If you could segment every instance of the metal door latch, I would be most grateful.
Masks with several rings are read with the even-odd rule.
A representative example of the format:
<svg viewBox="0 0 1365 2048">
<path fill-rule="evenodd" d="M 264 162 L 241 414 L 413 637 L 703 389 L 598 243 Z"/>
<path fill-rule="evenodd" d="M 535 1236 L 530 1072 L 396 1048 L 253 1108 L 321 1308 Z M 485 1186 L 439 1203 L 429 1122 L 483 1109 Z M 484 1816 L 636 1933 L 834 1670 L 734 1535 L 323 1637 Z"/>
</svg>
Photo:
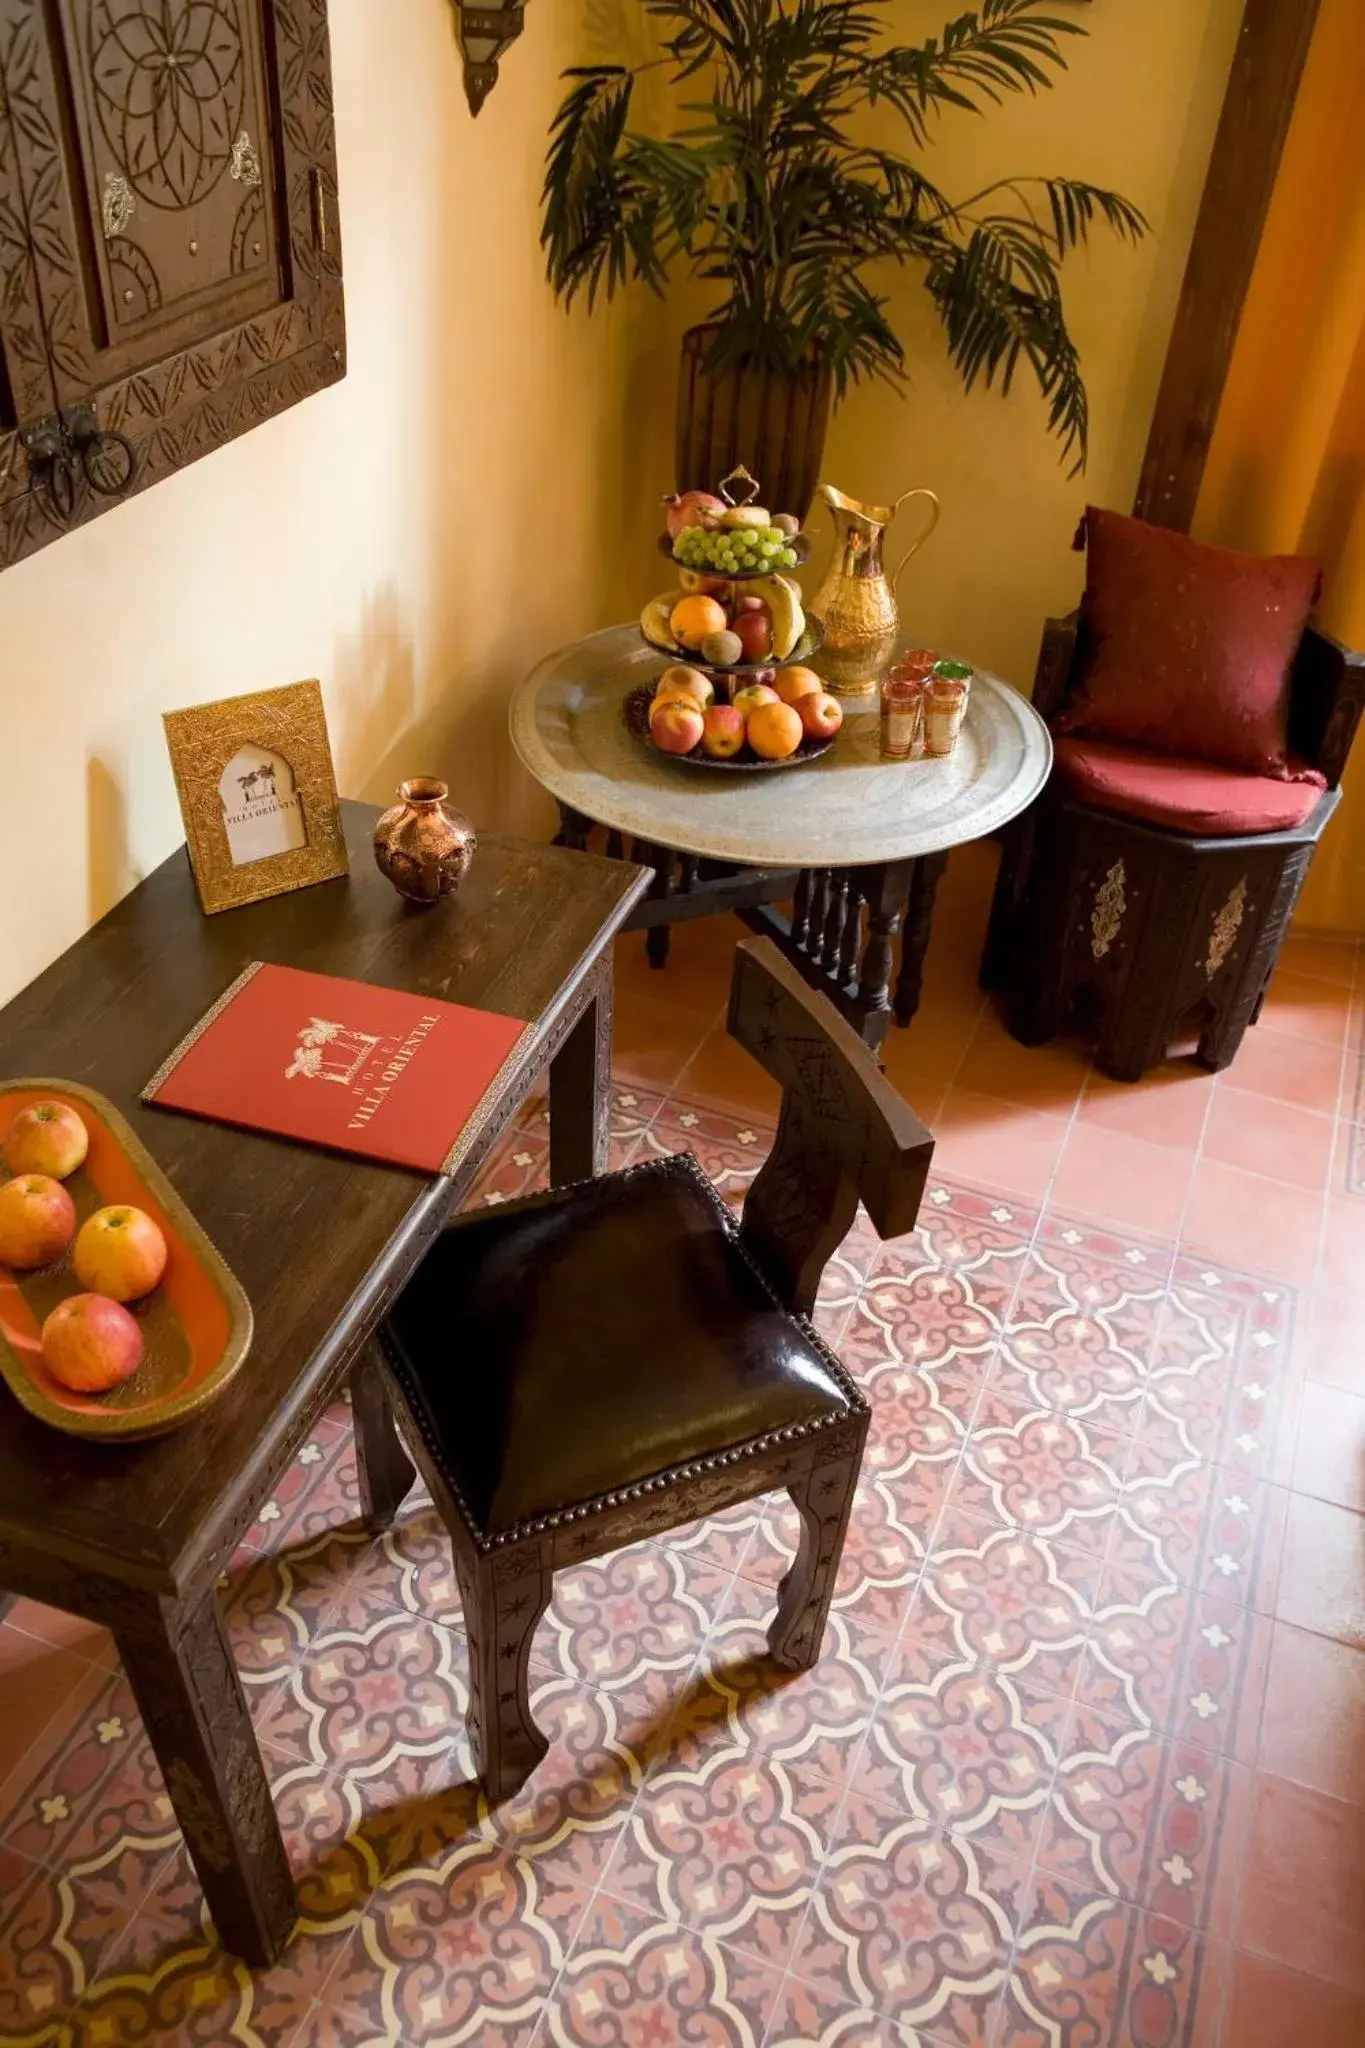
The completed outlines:
<svg viewBox="0 0 1365 2048">
<path fill-rule="evenodd" d="M 20 438 L 27 454 L 31 482 L 46 502 L 50 514 L 59 525 L 69 525 L 80 507 L 86 488 L 107 499 L 125 495 L 136 477 L 138 462 L 136 451 L 126 436 L 99 426 L 93 406 L 83 403 L 67 408 L 21 431 Z"/>
</svg>

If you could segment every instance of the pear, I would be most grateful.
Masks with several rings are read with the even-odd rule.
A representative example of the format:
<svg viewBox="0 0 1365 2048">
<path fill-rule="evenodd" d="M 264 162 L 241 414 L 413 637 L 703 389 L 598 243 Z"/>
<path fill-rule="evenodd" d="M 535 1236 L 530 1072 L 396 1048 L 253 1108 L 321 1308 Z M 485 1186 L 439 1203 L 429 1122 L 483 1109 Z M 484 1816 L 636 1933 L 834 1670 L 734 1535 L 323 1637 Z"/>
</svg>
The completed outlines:
<svg viewBox="0 0 1365 2048">
<path fill-rule="evenodd" d="M 725 529 L 765 528 L 772 524 L 768 510 L 757 506 L 746 505 L 727 508 L 721 518 L 720 525 Z"/>
</svg>

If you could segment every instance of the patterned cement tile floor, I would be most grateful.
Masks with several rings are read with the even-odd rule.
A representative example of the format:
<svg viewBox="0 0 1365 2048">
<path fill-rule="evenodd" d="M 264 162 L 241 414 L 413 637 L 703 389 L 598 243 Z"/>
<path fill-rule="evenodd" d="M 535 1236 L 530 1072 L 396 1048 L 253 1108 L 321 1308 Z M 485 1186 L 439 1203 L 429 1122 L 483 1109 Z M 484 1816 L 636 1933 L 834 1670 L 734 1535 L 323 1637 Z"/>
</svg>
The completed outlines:
<svg viewBox="0 0 1365 2048">
<path fill-rule="evenodd" d="M 417 2044 L 725 2044 L 725 2048 L 1283 2048 L 1359 2048 L 1365 2029 L 1365 1377 L 1356 1336 L 1365 1209 L 1353 1192 L 1360 1018 L 1353 948 L 1295 942 L 1253 1043 L 1220 1081 L 1174 1066 L 1134 1091 L 1103 1084 L 1070 1047 L 1025 1054 L 1000 1033 L 969 979 L 987 879 L 978 860 L 951 869 L 924 1011 L 887 1063 L 943 1136 L 919 1231 L 885 1248 L 861 1225 L 829 1271 L 820 1318 L 875 1406 L 869 1452 L 824 1658 L 812 1674 L 784 1681 L 762 1661 L 762 1633 L 794 1531 L 780 1497 L 563 1575 L 535 1646 L 537 1711 L 554 1747 L 524 1794 L 491 1814 L 469 1781 L 464 1637 L 444 1534 L 421 1496 L 377 1543 L 358 1532 L 348 1412 L 329 1414 L 261 1513 L 224 1593 L 297 1875 L 303 1920 L 283 1963 L 254 1976 L 218 1948 L 110 1643 L 97 1631 L 21 1602 L 0 1631 L 0 2041 L 11 2044 L 240 2043 L 246 2048 L 417 2048 Z M 737 1197 L 769 1142 L 772 1099 L 762 1078 L 718 1036 L 731 929 L 720 922 L 683 934 L 668 975 L 652 978 L 623 946 L 615 1128 L 617 1160 L 689 1146 Z M 542 1177 L 546 1126 L 536 1108 L 511 1138 L 481 1195 L 505 1198 Z"/>
</svg>

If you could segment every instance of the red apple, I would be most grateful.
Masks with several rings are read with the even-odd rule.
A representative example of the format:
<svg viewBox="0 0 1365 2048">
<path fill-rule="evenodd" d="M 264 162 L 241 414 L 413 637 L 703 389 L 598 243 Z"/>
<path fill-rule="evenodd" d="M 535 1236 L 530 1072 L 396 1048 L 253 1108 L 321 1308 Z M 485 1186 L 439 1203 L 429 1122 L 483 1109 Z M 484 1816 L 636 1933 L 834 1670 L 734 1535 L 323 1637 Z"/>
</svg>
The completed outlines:
<svg viewBox="0 0 1365 2048">
<path fill-rule="evenodd" d="M 738 596 L 732 607 L 733 616 L 738 617 L 750 612 L 762 612 L 767 610 L 764 600 L 759 596 L 752 594 Z"/>
<path fill-rule="evenodd" d="M 729 758 L 738 753 L 744 744 L 746 735 L 746 722 L 743 710 L 731 704 L 716 704 L 706 711 L 704 722 L 703 747 L 709 757 L 719 759 Z"/>
<path fill-rule="evenodd" d="M 800 697 L 794 707 L 799 714 L 805 734 L 813 738 L 831 738 L 839 731 L 843 721 L 843 710 L 837 699 L 827 693 L 810 693 Z"/>
<path fill-rule="evenodd" d="M 667 531 L 674 540 L 685 527 L 700 526 L 713 530 L 719 526 L 727 507 L 724 501 L 704 491 L 693 490 L 680 494 L 672 494 L 664 499 Z"/>
<path fill-rule="evenodd" d="M 136 1371 L 143 1357 L 143 1336 L 135 1319 L 118 1303 L 99 1294 L 88 1293 L 68 1297 L 51 1312 L 43 1325 L 41 1343 L 44 1362 L 51 1375 L 67 1388 L 82 1393 L 103 1393 L 127 1381 Z"/>
<path fill-rule="evenodd" d="M 76 1229 L 76 1211 L 70 1196 L 56 1179 L 31 1173 L 11 1180 L 0 1187 L 0 1265 L 27 1272 L 53 1263 L 66 1253 Z"/>
<path fill-rule="evenodd" d="M 650 731 L 654 744 L 663 752 L 680 755 L 689 753 L 701 742 L 704 731 L 704 716 L 701 706 L 691 697 L 674 696 L 663 700 L 650 713 Z"/>
<path fill-rule="evenodd" d="M 734 693 L 733 701 L 734 706 L 743 712 L 746 717 L 763 704 L 778 701 L 777 692 L 764 683 L 753 681 Z"/>
<path fill-rule="evenodd" d="M 773 651 L 772 619 L 765 609 L 758 611 L 749 610 L 736 616 L 731 629 L 743 647 L 745 661 L 752 664 L 766 660 Z"/>
<path fill-rule="evenodd" d="M 15 1118 L 3 1146 L 3 1159 L 14 1175 L 44 1175 L 59 1180 L 64 1180 L 84 1162 L 89 1149 L 89 1134 L 79 1114 L 66 1104 L 43 1100 L 25 1107 Z"/>
<path fill-rule="evenodd" d="M 73 1269 L 82 1286 L 96 1294 L 108 1296 L 118 1303 L 141 1299 L 160 1283 L 167 1261 L 167 1243 L 158 1225 L 142 1211 L 128 1204 L 105 1207 L 88 1218 L 77 1236 L 73 1254 Z"/>
</svg>

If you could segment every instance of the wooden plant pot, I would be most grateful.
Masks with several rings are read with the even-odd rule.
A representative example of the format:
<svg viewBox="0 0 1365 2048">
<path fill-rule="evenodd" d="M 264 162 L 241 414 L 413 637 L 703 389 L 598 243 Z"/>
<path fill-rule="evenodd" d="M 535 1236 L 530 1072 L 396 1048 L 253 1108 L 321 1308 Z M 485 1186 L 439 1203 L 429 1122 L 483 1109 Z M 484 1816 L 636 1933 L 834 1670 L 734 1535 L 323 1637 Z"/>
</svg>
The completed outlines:
<svg viewBox="0 0 1365 2048">
<path fill-rule="evenodd" d="M 677 414 L 676 488 L 715 490 L 719 481 L 741 462 L 761 484 L 762 502 L 773 512 L 789 511 L 804 520 L 818 483 L 832 407 L 833 381 L 827 368 L 814 359 L 795 374 L 730 367 L 712 371 L 705 362 L 717 328 L 711 324 L 688 329 L 683 338 Z"/>
</svg>

